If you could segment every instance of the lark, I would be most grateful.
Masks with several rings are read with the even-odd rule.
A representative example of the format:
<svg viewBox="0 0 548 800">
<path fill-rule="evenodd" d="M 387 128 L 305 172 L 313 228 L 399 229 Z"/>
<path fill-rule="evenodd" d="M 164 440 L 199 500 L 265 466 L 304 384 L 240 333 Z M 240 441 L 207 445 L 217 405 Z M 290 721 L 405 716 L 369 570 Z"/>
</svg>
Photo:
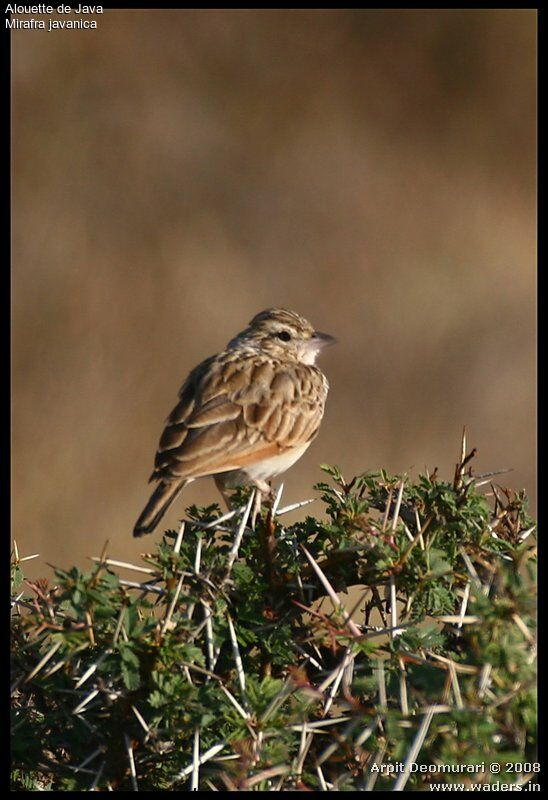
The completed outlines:
<svg viewBox="0 0 548 800">
<path fill-rule="evenodd" d="M 155 458 L 155 468 L 149 480 L 158 483 L 134 527 L 134 536 L 151 533 L 179 494 L 190 482 L 202 477 L 212 477 L 228 504 L 228 490 L 247 485 L 256 486 L 259 498 L 272 492 L 269 481 L 287 470 L 302 456 L 317 435 L 323 417 L 329 383 L 315 363 L 322 349 L 335 341 L 332 336 L 316 331 L 308 321 L 293 311 L 276 308 L 263 311 L 254 317 L 246 328 L 231 340 L 223 351 L 205 360 L 191 371 L 180 390 L 178 403 L 168 417 Z"/>
</svg>

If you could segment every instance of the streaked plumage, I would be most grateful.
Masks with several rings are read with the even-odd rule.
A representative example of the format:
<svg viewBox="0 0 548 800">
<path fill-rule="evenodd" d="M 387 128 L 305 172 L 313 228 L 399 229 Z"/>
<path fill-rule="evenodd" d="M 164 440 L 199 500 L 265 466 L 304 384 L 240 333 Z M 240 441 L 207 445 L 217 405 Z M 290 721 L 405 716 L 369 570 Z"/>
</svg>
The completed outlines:
<svg viewBox="0 0 548 800">
<path fill-rule="evenodd" d="M 191 372 L 180 390 L 178 402 L 168 418 L 155 459 L 155 467 L 150 480 L 159 482 L 134 529 L 135 537 L 151 532 L 180 491 L 191 481 L 200 477 L 213 476 L 221 490 L 248 483 L 254 484 L 263 492 L 269 491 L 267 480 L 284 471 L 302 455 L 317 434 L 323 416 L 328 387 L 327 379 L 313 363 L 323 346 L 333 341 L 332 337 L 316 332 L 310 324 L 296 313 L 282 309 L 270 309 L 255 316 L 247 328 L 231 340 L 224 351 L 203 361 Z"/>
</svg>

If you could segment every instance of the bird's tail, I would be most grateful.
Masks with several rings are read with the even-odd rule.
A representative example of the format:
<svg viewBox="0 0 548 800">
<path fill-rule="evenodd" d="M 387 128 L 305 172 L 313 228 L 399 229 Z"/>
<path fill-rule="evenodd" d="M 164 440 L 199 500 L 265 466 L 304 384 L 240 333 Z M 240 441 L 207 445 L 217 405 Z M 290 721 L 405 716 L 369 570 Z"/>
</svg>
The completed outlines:
<svg viewBox="0 0 548 800">
<path fill-rule="evenodd" d="M 187 481 L 177 482 L 167 482 L 161 481 L 152 494 L 147 504 L 136 522 L 133 533 L 136 538 L 146 534 L 152 533 L 171 504 L 186 485 Z"/>
</svg>

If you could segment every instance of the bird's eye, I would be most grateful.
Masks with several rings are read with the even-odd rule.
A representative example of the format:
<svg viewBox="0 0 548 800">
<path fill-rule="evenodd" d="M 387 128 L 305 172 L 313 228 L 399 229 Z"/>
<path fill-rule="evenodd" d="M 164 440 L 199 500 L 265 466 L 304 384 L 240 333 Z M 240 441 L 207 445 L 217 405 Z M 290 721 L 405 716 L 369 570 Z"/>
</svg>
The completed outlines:
<svg viewBox="0 0 548 800">
<path fill-rule="evenodd" d="M 287 331 L 281 331 L 276 333 L 276 336 L 281 340 L 287 342 L 291 340 L 291 334 Z"/>
</svg>

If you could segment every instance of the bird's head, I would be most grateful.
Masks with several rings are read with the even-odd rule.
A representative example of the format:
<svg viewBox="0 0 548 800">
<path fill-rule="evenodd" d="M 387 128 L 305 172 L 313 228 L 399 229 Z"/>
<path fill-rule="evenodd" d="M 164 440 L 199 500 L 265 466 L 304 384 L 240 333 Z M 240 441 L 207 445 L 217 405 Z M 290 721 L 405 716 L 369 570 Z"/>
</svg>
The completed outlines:
<svg viewBox="0 0 548 800">
<path fill-rule="evenodd" d="M 328 334 L 317 331 L 308 321 L 296 313 L 285 309 L 276 308 L 262 311 L 251 320 L 248 327 L 229 343 L 230 348 L 251 346 L 274 357 L 289 358 L 307 364 L 314 364 L 318 355 L 324 347 L 335 342 L 335 338 Z"/>
</svg>

